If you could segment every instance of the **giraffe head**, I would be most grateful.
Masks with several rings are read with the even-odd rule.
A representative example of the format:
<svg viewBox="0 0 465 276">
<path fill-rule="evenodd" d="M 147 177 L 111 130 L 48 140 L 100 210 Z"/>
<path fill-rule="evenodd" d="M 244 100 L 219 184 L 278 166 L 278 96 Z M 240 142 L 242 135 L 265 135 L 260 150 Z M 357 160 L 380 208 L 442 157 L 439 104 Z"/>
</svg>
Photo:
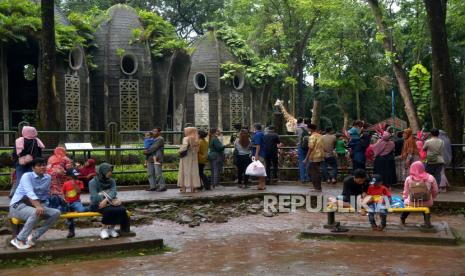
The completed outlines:
<svg viewBox="0 0 465 276">
<path fill-rule="evenodd" d="M 274 105 L 275 106 L 282 106 L 283 105 L 283 101 L 279 99 L 277 99 Z"/>
</svg>

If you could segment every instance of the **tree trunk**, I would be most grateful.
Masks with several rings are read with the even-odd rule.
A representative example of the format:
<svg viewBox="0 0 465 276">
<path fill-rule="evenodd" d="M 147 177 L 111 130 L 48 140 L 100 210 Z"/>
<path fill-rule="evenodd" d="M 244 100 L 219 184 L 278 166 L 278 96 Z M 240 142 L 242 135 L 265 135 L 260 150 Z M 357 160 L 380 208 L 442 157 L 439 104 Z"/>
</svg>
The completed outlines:
<svg viewBox="0 0 465 276">
<path fill-rule="evenodd" d="M 321 114 L 321 103 L 319 99 L 318 98 L 318 94 L 320 90 L 320 88 L 317 82 L 319 75 L 319 73 L 315 73 L 313 74 L 314 78 L 313 95 L 314 93 L 312 112 L 311 123 L 317 125 L 315 126 L 319 127 L 319 125 Z"/>
<path fill-rule="evenodd" d="M 448 134 L 452 143 L 463 144 L 463 117 L 460 111 L 460 100 L 457 94 L 449 53 L 446 29 L 446 22 L 447 0 L 424 0 L 428 19 L 428 23 L 431 33 L 432 55 L 432 73 L 433 89 L 436 89 L 436 93 L 439 97 L 442 115 L 442 121 L 444 129 Z M 460 165 L 463 160 L 463 153 L 461 147 L 453 147 L 453 155 L 452 166 Z M 455 183 L 464 183 L 464 176 L 462 171 L 458 172 L 454 170 L 453 176 L 451 180 Z"/>
<path fill-rule="evenodd" d="M 378 0 L 366 0 L 371 8 L 377 24 L 378 30 L 383 36 L 383 45 L 386 53 L 391 55 L 393 70 L 395 74 L 398 84 L 400 93 L 404 102 L 406 114 L 411 127 L 414 132 L 420 129 L 420 127 L 414 104 L 413 99 L 408 82 L 408 78 L 403 65 L 401 58 L 396 49 L 394 45 L 392 34 L 388 30 L 386 24 L 383 19 L 383 16 Z"/>
<path fill-rule="evenodd" d="M 59 114 L 60 109 L 59 100 L 56 89 L 55 80 L 55 66 L 56 62 L 55 43 L 54 0 L 41 0 L 41 8 L 42 28 L 41 35 L 39 67 L 40 71 L 40 77 L 38 80 L 38 103 L 37 107 L 38 115 L 38 125 L 40 129 L 49 130 L 59 130 Z"/>
<path fill-rule="evenodd" d="M 443 127 L 450 136 L 452 143 L 463 143 L 463 121 L 462 116 L 458 116 L 460 113 L 460 103 L 459 98 L 456 92 L 452 68 L 450 61 L 445 21 L 446 21 L 446 16 L 447 0 L 424 0 L 427 13 L 429 26 L 431 33 L 432 55 L 432 74 L 433 88 L 439 97 L 442 115 Z"/>
<path fill-rule="evenodd" d="M 432 121 L 433 127 L 435 128 L 442 129 L 442 119 L 441 108 L 439 92 L 437 86 L 437 82 L 432 81 L 432 87 L 430 105 L 430 110 Z"/>
</svg>

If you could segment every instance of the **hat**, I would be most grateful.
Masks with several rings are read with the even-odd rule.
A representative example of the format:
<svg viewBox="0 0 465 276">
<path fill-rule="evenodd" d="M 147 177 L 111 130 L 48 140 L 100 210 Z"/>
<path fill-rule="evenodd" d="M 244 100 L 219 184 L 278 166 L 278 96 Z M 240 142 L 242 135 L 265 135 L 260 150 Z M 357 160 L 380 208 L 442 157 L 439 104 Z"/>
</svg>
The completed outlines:
<svg viewBox="0 0 465 276">
<path fill-rule="evenodd" d="M 73 178 L 77 178 L 80 174 L 75 168 L 71 168 L 67 170 L 66 171 L 66 175 L 69 176 Z"/>
<path fill-rule="evenodd" d="M 382 181 L 382 176 L 378 174 L 377 174 L 373 175 L 373 176 L 370 182 L 371 185 L 374 184 L 383 182 Z"/>
</svg>

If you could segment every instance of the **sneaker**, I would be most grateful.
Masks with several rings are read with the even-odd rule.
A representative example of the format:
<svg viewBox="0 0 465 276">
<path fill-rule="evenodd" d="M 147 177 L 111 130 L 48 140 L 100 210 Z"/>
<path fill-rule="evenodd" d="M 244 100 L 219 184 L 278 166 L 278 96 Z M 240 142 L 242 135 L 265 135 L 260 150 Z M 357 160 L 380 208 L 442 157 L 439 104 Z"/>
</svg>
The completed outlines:
<svg viewBox="0 0 465 276">
<path fill-rule="evenodd" d="M 35 240 L 34 242 L 32 234 L 28 236 L 27 240 L 27 244 L 31 246 L 31 247 L 35 246 Z"/>
<path fill-rule="evenodd" d="M 18 249 L 21 250 L 28 249 L 32 246 L 31 245 L 18 240 L 15 238 L 16 239 L 12 239 L 10 243 Z"/>
<path fill-rule="evenodd" d="M 101 239 L 108 239 L 110 237 L 108 231 L 108 229 L 102 229 L 100 235 Z"/>
<path fill-rule="evenodd" d="M 159 188 L 155 191 L 159 192 L 163 192 L 167 191 L 167 188 L 165 187 L 161 188 Z"/>
<path fill-rule="evenodd" d="M 110 228 L 108 231 L 110 236 L 113 238 L 117 238 L 119 235 L 119 234 L 114 228 Z"/>
</svg>

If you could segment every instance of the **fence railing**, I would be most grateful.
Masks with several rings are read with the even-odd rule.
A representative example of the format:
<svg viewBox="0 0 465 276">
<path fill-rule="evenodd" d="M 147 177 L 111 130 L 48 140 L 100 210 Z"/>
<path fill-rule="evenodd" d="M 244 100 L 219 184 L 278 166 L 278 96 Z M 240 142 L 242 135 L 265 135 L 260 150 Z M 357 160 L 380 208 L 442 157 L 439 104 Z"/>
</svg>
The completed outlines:
<svg viewBox="0 0 465 276">
<path fill-rule="evenodd" d="M 90 150 L 70 150 L 68 151 L 74 161 L 81 152 L 85 160 L 100 152 L 104 153 L 104 160 L 116 165 L 121 169 L 114 174 L 123 174 L 144 173 L 146 170 L 124 170 L 125 165 L 121 158 L 127 155 L 142 155 L 143 134 L 147 131 L 119 131 L 116 123 L 110 123 L 105 131 L 39 131 L 39 137 L 46 137 L 57 144 L 68 142 L 93 142 L 96 146 Z M 285 171 L 298 171 L 297 154 L 292 154 L 286 155 L 286 152 L 295 152 L 297 149 L 297 135 L 280 135 L 280 139 L 285 142 L 286 146 L 280 147 L 282 155 L 279 169 Z M 179 149 L 182 136 L 182 131 L 161 131 L 168 144 L 165 145 L 165 154 L 172 155 L 174 150 Z M 14 148 L 14 140 L 18 137 L 18 132 L 13 131 L 4 130 L 0 132 L 0 151 L 9 155 Z M 450 164 L 447 169 L 456 172 L 464 173 L 465 165 L 462 157 L 461 161 Z M 177 163 L 176 166 L 164 169 L 165 172 L 174 172 L 178 171 Z M 453 144 L 452 148 L 460 148 L 462 153 L 465 147 L 465 144 Z M 45 155 L 52 153 L 54 148 L 46 148 L 44 151 Z M 5 170 L 0 172 L 0 176 L 5 176 L 11 173 Z M 224 131 L 225 136 L 229 136 L 235 132 L 230 131 Z M 230 170 L 235 169 L 235 166 L 227 166 L 223 169 Z M 291 159 L 295 157 L 295 160 L 285 160 L 285 158 Z M 0 164 L 0 166 L 6 166 L 9 164 Z M 231 145 L 226 148 L 232 148 Z M 281 164 L 288 164 L 284 166 Z M 296 164 L 295 166 L 289 164 Z"/>
</svg>

